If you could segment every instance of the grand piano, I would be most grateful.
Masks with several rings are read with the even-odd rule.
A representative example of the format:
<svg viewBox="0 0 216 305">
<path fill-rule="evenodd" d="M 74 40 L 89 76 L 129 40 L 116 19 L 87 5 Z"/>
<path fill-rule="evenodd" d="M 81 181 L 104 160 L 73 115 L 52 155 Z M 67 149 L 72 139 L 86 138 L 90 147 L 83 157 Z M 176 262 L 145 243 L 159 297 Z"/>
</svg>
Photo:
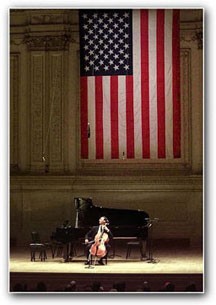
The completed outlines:
<svg viewBox="0 0 216 305">
<path fill-rule="evenodd" d="M 76 212 L 76 217 L 75 224 L 76 225 L 72 226 L 67 222 L 61 226 L 56 228 L 56 232 L 52 233 L 52 239 L 58 242 L 64 243 L 67 247 L 65 261 L 69 261 L 69 257 L 73 257 L 74 253 L 75 253 L 74 248 L 75 243 L 80 239 L 84 239 L 85 235 L 91 227 L 97 225 L 98 221 L 101 216 L 106 216 L 109 221 L 109 227 L 113 234 L 113 239 L 112 243 L 113 249 L 113 258 L 115 255 L 115 241 L 119 239 L 134 239 L 139 240 L 141 247 L 141 255 L 144 257 L 146 254 L 146 241 L 148 237 L 148 224 L 149 216 L 147 212 L 140 210 L 126 209 L 108 208 L 104 207 L 94 204 L 91 198 L 75 197 L 74 201 Z"/>
</svg>

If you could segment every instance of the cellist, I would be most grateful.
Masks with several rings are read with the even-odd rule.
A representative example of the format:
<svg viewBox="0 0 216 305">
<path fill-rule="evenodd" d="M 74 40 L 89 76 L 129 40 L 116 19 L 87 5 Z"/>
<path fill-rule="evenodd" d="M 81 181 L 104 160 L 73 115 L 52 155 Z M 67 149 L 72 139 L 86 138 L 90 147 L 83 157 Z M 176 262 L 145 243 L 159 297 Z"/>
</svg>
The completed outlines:
<svg viewBox="0 0 216 305">
<path fill-rule="evenodd" d="M 112 239 L 113 236 L 112 233 L 107 226 L 109 222 L 108 223 L 108 219 L 104 216 L 103 216 L 99 218 L 99 225 L 97 226 L 93 226 L 91 229 L 85 236 L 86 251 L 87 261 L 85 262 L 85 266 L 86 265 L 90 264 L 89 259 L 89 253 L 90 249 L 94 243 L 95 241 L 96 236 L 103 236 L 103 233 L 106 233 L 108 236 L 108 240 Z M 106 251 L 106 255 L 98 260 L 98 264 L 103 265 L 104 265 L 103 259 L 107 257 L 110 247 L 110 246 L 109 242 L 105 242 Z"/>
</svg>

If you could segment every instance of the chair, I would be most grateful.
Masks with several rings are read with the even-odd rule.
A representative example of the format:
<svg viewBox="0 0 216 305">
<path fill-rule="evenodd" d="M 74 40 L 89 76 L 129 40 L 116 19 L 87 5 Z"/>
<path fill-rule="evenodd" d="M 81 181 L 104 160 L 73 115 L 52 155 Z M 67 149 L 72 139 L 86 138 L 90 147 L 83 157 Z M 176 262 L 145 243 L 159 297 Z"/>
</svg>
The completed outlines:
<svg viewBox="0 0 216 305">
<path fill-rule="evenodd" d="M 142 259 L 142 247 L 140 241 L 129 241 L 128 243 L 127 241 L 127 246 L 126 259 L 130 257 L 132 248 L 139 248 L 141 256 Z"/>
<path fill-rule="evenodd" d="M 50 245 L 49 243 L 43 243 L 41 242 L 39 233 L 35 231 L 34 230 L 31 234 L 32 242 L 31 241 L 30 245 L 31 261 L 35 261 L 36 257 L 36 253 L 39 253 L 39 258 L 41 261 L 45 261 L 47 258 L 46 249 L 51 246 Z"/>
</svg>

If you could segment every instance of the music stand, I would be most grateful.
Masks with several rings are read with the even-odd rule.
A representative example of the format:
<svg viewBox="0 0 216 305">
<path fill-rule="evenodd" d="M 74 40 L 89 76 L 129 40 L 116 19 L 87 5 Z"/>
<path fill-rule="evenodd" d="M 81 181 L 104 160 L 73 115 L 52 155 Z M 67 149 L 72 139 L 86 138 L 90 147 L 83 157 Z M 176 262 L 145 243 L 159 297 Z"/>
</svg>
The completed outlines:
<svg viewBox="0 0 216 305">
<path fill-rule="evenodd" d="M 154 218 L 152 219 L 148 219 L 147 222 L 147 226 L 149 230 L 148 233 L 149 233 L 148 236 L 148 255 L 147 262 L 150 263 L 157 263 L 160 261 L 153 258 L 153 230 L 154 224 L 158 222 L 159 220 L 159 218 Z"/>
</svg>

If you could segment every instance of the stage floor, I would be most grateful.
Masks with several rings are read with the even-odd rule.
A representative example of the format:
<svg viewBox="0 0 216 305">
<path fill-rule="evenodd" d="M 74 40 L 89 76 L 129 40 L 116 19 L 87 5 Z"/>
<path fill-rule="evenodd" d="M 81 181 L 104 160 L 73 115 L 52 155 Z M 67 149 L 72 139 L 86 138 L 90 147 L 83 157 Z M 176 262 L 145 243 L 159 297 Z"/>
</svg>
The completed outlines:
<svg viewBox="0 0 216 305">
<path fill-rule="evenodd" d="M 85 257 L 82 253 L 72 259 L 72 261 L 65 263 L 63 258 L 59 257 L 52 258 L 50 253 L 48 250 L 47 257 L 48 257 L 46 261 L 42 263 L 38 258 L 35 262 L 31 262 L 30 257 L 30 252 L 28 248 L 15 248 L 11 250 L 10 256 L 9 267 L 10 272 L 28 272 L 35 273 L 33 272 L 48 273 L 109 273 L 118 274 L 122 273 L 145 274 L 145 273 L 150 274 L 158 273 L 163 274 L 170 274 L 172 273 L 177 274 L 182 273 L 187 274 L 203 274 L 204 269 L 204 265 L 202 251 L 196 248 L 194 249 L 178 249 L 180 248 L 172 249 L 156 249 L 153 254 L 154 263 L 145 260 L 141 261 L 139 254 L 135 249 L 131 252 L 130 258 L 126 259 L 124 251 L 120 252 L 113 258 L 108 258 L 108 264 L 103 266 L 96 264 L 94 268 L 88 268 L 84 265 Z"/>
</svg>

